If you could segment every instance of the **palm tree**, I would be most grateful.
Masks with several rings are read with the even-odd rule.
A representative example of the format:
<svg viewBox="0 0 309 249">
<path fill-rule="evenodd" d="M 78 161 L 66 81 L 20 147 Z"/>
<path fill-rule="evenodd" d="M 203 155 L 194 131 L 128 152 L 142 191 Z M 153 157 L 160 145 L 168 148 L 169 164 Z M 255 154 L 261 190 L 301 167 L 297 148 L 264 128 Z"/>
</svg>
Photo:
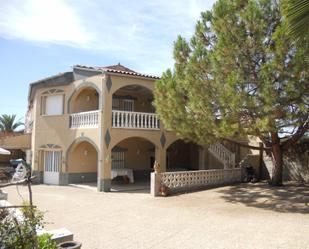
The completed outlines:
<svg viewBox="0 0 309 249">
<path fill-rule="evenodd" d="M 4 114 L 0 116 L 0 130 L 4 132 L 13 132 L 20 126 L 25 124 L 21 123 L 23 122 L 15 121 L 16 115 L 14 114 L 10 115 Z"/>
<path fill-rule="evenodd" d="M 309 36 L 309 0 L 287 0 L 284 4 L 283 11 L 288 23 L 289 32 L 293 40 L 298 41 L 302 39 L 303 38 L 308 38 Z"/>
</svg>

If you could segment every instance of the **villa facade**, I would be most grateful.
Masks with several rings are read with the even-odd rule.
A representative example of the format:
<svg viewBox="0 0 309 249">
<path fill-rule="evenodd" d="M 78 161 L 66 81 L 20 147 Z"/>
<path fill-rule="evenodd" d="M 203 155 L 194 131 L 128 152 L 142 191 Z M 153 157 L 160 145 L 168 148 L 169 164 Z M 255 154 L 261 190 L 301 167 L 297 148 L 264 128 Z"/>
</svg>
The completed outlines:
<svg viewBox="0 0 309 249">
<path fill-rule="evenodd" d="M 30 84 L 28 100 L 28 110 L 26 120 L 26 132 L 31 133 L 31 149 L 27 154 L 27 161 L 32 164 L 34 173 L 38 176 L 39 181 L 48 184 L 66 185 L 72 183 L 97 182 L 98 191 L 110 191 L 112 182 L 115 177 L 126 175 L 130 183 L 143 178 L 148 179 L 155 160 L 159 163 L 162 171 L 194 170 L 233 167 L 247 152 L 231 150 L 221 144 L 205 147 L 191 143 L 187 143 L 178 138 L 174 132 L 166 130 L 158 117 L 152 104 L 154 84 L 159 77 L 138 73 L 119 64 L 114 66 L 102 67 L 89 67 L 77 65 L 73 67 L 72 71 L 46 78 Z"/>
</svg>

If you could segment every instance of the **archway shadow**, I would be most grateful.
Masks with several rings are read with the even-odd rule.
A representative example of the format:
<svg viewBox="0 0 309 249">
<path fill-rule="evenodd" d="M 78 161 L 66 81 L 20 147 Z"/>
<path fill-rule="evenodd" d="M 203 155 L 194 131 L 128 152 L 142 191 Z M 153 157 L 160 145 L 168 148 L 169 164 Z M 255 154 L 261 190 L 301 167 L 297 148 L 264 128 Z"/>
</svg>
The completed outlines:
<svg viewBox="0 0 309 249">
<path fill-rule="evenodd" d="M 309 185 L 307 184 L 287 183 L 282 187 L 272 187 L 265 182 L 259 182 L 261 183 L 249 184 L 244 184 L 235 185 L 216 191 L 223 195 L 221 196 L 226 202 L 235 203 L 241 203 L 249 207 L 259 208 L 272 211 L 284 213 L 294 213 L 309 214 Z"/>
</svg>

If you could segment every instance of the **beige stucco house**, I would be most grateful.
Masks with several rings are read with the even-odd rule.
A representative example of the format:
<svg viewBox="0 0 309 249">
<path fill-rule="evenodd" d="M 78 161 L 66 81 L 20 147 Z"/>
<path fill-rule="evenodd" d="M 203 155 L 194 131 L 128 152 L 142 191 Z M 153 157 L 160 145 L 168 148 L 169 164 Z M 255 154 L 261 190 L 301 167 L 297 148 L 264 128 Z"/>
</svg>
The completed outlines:
<svg viewBox="0 0 309 249">
<path fill-rule="evenodd" d="M 247 152 L 237 153 L 220 144 L 213 145 L 207 148 L 190 143 L 186 143 L 178 138 L 174 132 L 166 130 L 158 117 L 152 104 L 154 84 L 157 77 L 136 72 L 119 64 L 114 66 L 100 67 L 73 66 L 72 71 L 59 74 L 30 84 L 28 110 L 26 120 L 26 132 L 31 133 L 31 149 L 28 153 L 28 160 L 32 165 L 34 172 L 42 183 L 64 185 L 72 183 L 97 182 L 98 191 L 110 191 L 112 182 L 115 177 L 126 175 L 132 183 L 141 179 L 148 179 L 155 160 L 161 165 L 161 171 L 192 170 L 231 167 L 242 158 Z"/>
</svg>

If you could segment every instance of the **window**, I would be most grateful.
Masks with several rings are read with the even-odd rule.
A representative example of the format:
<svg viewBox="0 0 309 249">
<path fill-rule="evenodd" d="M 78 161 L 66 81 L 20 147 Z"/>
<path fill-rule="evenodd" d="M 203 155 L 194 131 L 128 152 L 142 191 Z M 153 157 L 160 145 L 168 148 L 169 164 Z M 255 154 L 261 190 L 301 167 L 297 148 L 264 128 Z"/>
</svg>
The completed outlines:
<svg viewBox="0 0 309 249">
<path fill-rule="evenodd" d="M 126 99 L 124 99 L 123 102 L 124 111 L 129 111 L 133 112 L 134 110 L 134 100 Z"/>
<path fill-rule="evenodd" d="M 45 115 L 62 115 L 63 113 L 63 105 L 64 95 L 52 95 L 50 96 L 44 96 L 42 99 L 42 114 Z"/>
<path fill-rule="evenodd" d="M 126 99 L 118 98 L 114 97 L 112 100 L 112 110 L 118 110 L 129 111 L 133 112 L 134 110 L 134 100 L 132 99 Z"/>
<path fill-rule="evenodd" d="M 125 152 L 121 151 L 114 151 L 116 152 L 112 152 L 112 169 L 121 169 L 125 168 Z"/>
<path fill-rule="evenodd" d="M 113 98 L 112 101 L 112 110 L 120 110 L 120 99 L 116 98 Z"/>
</svg>

